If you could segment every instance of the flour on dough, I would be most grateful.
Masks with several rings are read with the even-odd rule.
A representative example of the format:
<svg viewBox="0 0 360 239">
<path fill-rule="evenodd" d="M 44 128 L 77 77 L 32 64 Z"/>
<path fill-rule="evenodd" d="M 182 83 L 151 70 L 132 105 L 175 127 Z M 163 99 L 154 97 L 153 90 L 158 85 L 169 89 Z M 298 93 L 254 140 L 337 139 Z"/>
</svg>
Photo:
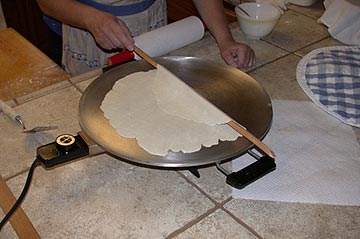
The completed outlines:
<svg viewBox="0 0 360 239">
<path fill-rule="evenodd" d="M 201 123 L 175 115 L 168 114 L 158 107 L 158 101 L 153 91 L 155 78 L 157 70 L 153 70 L 146 72 L 139 72 L 131 74 L 117 81 L 114 85 L 112 90 L 107 93 L 101 105 L 102 110 L 112 126 L 121 136 L 129 138 L 136 138 L 138 145 L 151 154 L 165 156 L 169 151 L 189 153 L 199 151 L 202 146 L 209 147 L 218 144 L 219 140 L 226 141 L 232 141 L 237 139 L 240 135 L 226 124 L 218 125 L 212 125 L 205 123 Z"/>
</svg>

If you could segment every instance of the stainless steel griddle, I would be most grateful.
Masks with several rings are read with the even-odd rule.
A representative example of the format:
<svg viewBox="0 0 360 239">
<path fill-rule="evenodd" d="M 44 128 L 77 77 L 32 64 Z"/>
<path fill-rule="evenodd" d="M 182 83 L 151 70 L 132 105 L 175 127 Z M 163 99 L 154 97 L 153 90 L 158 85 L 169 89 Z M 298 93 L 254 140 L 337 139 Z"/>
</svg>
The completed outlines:
<svg viewBox="0 0 360 239">
<path fill-rule="evenodd" d="M 91 83 L 82 96 L 79 106 L 79 122 L 82 129 L 93 141 L 106 151 L 116 156 L 134 162 L 153 166 L 170 167 L 188 167 L 204 165 L 229 159 L 243 154 L 253 145 L 245 139 L 241 138 L 233 142 L 222 142 L 218 145 L 209 148 L 203 147 L 200 151 L 192 153 L 176 153 L 170 152 L 165 156 L 152 155 L 139 147 L 135 139 L 124 138 L 119 135 L 104 116 L 100 106 L 105 96 L 112 88 L 116 81 L 129 74 L 140 71 L 147 71 L 153 69 L 147 62 L 141 60 L 119 66 L 105 73 Z M 166 57 L 155 60 L 166 67 L 178 77 L 189 85 L 204 97 L 245 127 L 258 138 L 263 138 L 269 130 L 272 119 L 272 108 L 269 96 L 258 82 L 246 74 L 232 67 L 207 60 L 188 57 Z M 168 135 L 168 137 L 176 137 L 176 135 Z"/>
<path fill-rule="evenodd" d="M 167 168 L 188 168 L 195 176 L 200 177 L 198 167 L 215 164 L 219 170 L 227 176 L 226 182 L 235 188 L 242 188 L 258 178 L 275 169 L 275 160 L 267 155 L 261 156 L 253 150 L 255 146 L 242 136 L 235 141 L 225 141 L 211 147 L 202 147 L 200 151 L 192 153 L 170 152 L 165 156 L 152 155 L 141 148 L 137 143 L 136 139 L 122 138 L 111 125 L 100 108 L 102 102 L 105 96 L 112 88 L 116 81 L 120 80 L 127 75 L 135 72 L 152 70 L 152 66 L 144 60 L 139 60 L 115 67 L 100 76 L 90 84 L 80 99 L 79 108 L 79 121 L 82 131 L 75 136 L 68 134 L 58 136 L 54 142 L 37 148 L 37 157 L 45 168 L 51 168 L 78 158 L 105 152 L 118 159 L 145 166 Z M 270 98 L 261 85 L 253 78 L 239 70 L 226 65 L 203 59 L 188 57 L 164 57 L 155 59 L 158 63 L 163 65 L 205 98 L 227 114 L 233 119 L 244 126 L 255 136 L 260 139 L 264 138 L 270 128 L 272 120 L 272 107 Z M 239 156 L 248 153 L 257 160 L 239 171 L 230 173 L 225 170 L 220 164 Z M 176 137 L 176 135 L 169 135 L 166 137 Z"/>
</svg>

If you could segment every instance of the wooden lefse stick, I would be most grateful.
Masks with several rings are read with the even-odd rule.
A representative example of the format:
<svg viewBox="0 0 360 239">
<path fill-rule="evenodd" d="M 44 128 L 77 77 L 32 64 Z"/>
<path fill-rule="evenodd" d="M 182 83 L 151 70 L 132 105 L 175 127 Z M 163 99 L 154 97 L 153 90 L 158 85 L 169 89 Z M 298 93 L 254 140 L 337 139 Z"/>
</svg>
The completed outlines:
<svg viewBox="0 0 360 239">
<path fill-rule="evenodd" d="M 134 48 L 135 53 L 136 53 L 141 57 L 147 61 L 149 63 L 155 68 L 157 68 L 157 62 L 151 57 L 139 48 L 136 45 Z"/>
<path fill-rule="evenodd" d="M 247 140 L 254 144 L 256 147 L 269 156 L 274 159 L 275 155 L 270 148 L 269 148 L 256 137 L 251 133 L 243 126 L 239 123 L 233 120 L 230 120 L 227 124 L 236 131 L 240 134 L 244 136 Z M 134 49 L 135 53 L 136 53 L 145 60 L 149 63 L 155 68 L 157 68 L 158 63 L 151 57 L 135 45 Z"/>
<path fill-rule="evenodd" d="M 226 123 L 236 131 L 242 135 L 248 140 L 254 144 L 258 148 L 263 152 L 269 156 L 274 159 L 275 157 L 275 156 L 274 152 L 263 143 L 256 137 L 251 133 L 244 127 L 240 124 L 237 122 L 233 120 L 232 120 Z"/>
</svg>

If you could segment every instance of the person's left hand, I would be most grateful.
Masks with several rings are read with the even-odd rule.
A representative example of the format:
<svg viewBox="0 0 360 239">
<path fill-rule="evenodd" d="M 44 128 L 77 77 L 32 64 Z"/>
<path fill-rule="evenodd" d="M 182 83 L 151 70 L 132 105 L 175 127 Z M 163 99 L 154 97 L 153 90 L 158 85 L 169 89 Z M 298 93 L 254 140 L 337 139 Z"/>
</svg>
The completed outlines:
<svg viewBox="0 0 360 239">
<path fill-rule="evenodd" d="M 236 41 L 231 41 L 219 47 L 221 52 L 221 55 L 224 60 L 227 64 L 237 68 L 245 68 L 255 64 L 255 55 L 253 50 L 248 45 L 235 42 Z"/>
</svg>

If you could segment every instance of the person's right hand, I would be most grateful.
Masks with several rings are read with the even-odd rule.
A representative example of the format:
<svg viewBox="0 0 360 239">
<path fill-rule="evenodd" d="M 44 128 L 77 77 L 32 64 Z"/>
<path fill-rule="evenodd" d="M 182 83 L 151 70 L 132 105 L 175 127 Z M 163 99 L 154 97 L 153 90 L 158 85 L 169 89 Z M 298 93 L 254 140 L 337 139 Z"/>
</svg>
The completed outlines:
<svg viewBox="0 0 360 239">
<path fill-rule="evenodd" d="M 114 49 L 120 49 L 125 48 L 130 51 L 133 51 L 134 47 L 134 41 L 129 30 L 123 21 L 116 17 L 108 13 L 104 12 L 98 12 L 89 22 L 87 25 L 88 30 L 91 32 L 97 43 L 101 48 L 109 50 Z"/>
</svg>

